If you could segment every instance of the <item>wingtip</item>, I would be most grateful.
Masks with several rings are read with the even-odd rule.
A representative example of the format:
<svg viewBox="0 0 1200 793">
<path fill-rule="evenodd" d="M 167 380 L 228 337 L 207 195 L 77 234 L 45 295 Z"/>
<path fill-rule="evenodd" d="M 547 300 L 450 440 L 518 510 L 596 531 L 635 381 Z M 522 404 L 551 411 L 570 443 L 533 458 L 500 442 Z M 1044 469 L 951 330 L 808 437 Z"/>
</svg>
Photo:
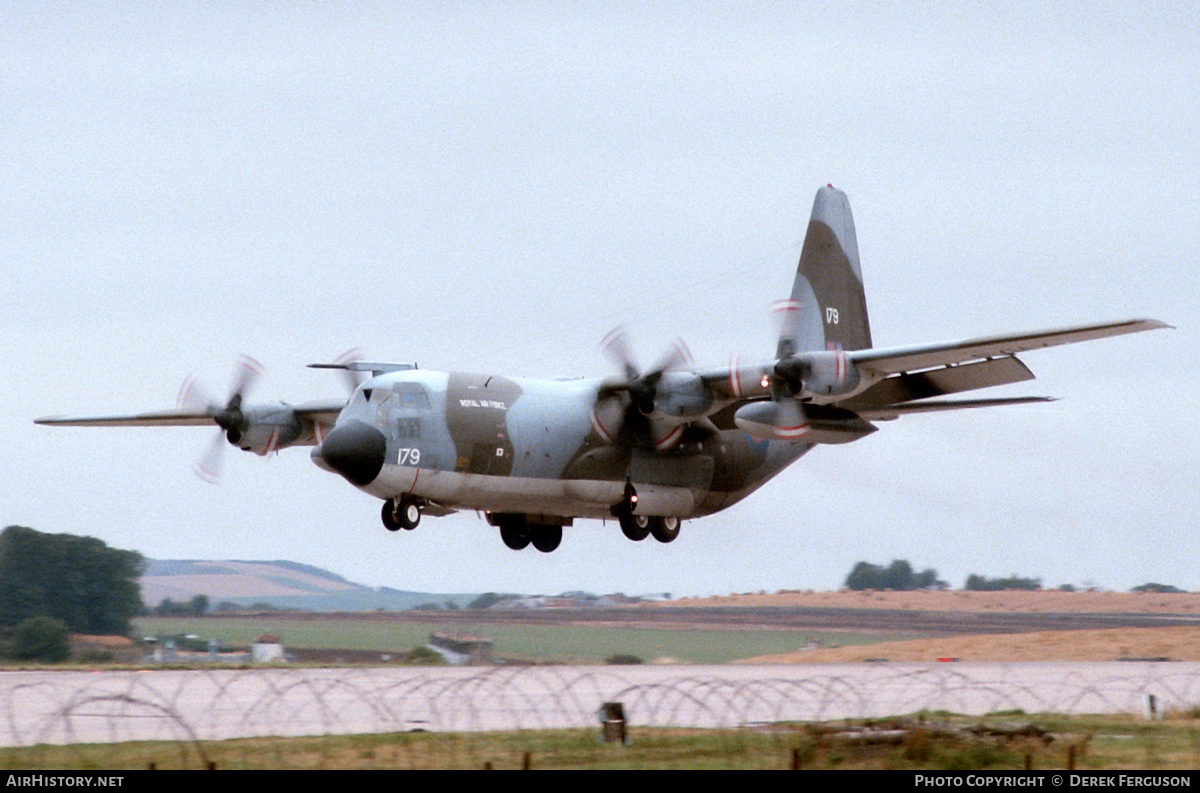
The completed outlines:
<svg viewBox="0 0 1200 793">
<path fill-rule="evenodd" d="M 1176 329 L 1176 327 L 1170 324 L 1160 320 L 1152 318 L 1138 318 L 1127 320 L 1124 324 L 1130 326 L 1134 326 L 1137 331 L 1141 331 L 1159 329 Z"/>
</svg>

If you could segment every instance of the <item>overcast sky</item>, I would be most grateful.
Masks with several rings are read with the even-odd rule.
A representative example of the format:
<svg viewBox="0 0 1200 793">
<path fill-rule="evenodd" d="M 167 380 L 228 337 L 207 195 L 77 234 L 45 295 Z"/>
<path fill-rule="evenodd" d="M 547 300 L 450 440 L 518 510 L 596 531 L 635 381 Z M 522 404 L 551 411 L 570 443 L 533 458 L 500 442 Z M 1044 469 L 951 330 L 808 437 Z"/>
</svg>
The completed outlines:
<svg viewBox="0 0 1200 793">
<path fill-rule="evenodd" d="M 0 252 L 7 274 L 0 292 L 5 453 L 0 456 L 0 523 L 87 534 L 155 558 L 288 559 L 326 567 L 364 584 L 431 591 L 612 591 L 693 594 L 838 587 L 855 562 L 905 558 L 960 587 L 967 574 L 1039 576 L 1045 582 L 1122 589 L 1151 580 L 1200 590 L 1200 428 L 1197 423 L 1200 190 L 1200 13 L 1194 3 L 1029 4 L 715 3 L 57 4 L 28 2 L 0 6 Z M 1052 404 L 906 418 L 853 445 L 818 448 L 746 501 L 714 517 L 687 522 L 674 545 L 627 542 L 613 523 L 577 522 L 555 554 L 512 553 L 474 513 L 424 520 L 416 532 L 391 535 L 379 523 L 379 503 L 312 465 L 305 447 L 265 460 L 230 449 L 223 484 L 212 487 L 191 472 L 213 435 L 204 429 L 77 429 L 34 426 L 37 416 L 169 408 L 189 373 L 223 394 L 241 352 L 268 367 L 252 397 L 296 401 L 341 395 L 336 376 L 304 367 L 359 346 L 370 360 L 414 361 L 427 368 L 538 376 L 610 374 L 598 340 L 624 322 L 644 363 L 681 335 L 701 365 L 772 353 L 776 334 L 767 307 L 789 292 L 814 192 L 827 182 L 847 191 L 855 217 L 876 347 L 1141 316 L 1160 318 L 1178 328 L 1022 355 L 1039 380 L 987 394 L 1061 396 Z"/>
</svg>

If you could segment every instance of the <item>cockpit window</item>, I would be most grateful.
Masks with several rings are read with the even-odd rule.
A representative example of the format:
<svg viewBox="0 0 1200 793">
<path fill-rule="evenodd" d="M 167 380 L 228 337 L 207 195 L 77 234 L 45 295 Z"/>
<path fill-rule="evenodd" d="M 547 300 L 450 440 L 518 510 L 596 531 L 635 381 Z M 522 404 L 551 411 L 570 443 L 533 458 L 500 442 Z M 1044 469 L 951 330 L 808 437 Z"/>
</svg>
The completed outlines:
<svg viewBox="0 0 1200 793">
<path fill-rule="evenodd" d="M 428 394 L 423 386 L 417 383 L 405 382 L 394 384 L 393 391 L 399 407 L 415 409 L 430 409 L 431 405 Z"/>
</svg>

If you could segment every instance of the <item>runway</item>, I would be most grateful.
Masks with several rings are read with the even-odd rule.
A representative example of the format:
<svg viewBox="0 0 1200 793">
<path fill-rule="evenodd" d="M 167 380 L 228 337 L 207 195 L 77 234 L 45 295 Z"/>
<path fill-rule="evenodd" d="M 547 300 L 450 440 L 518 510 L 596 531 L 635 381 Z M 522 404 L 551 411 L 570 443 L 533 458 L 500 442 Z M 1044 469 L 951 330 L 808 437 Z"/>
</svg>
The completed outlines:
<svg viewBox="0 0 1200 793">
<path fill-rule="evenodd" d="M 972 715 L 1009 710 L 1070 713 L 1141 713 L 1145 696 L 1152 693 L 1163 711 L 1200 707 L 1200 662 L 1107 662 L 1103 663 L 765 665 L 445 668 L 378 668 L 219 669 L 69 672 L 0 672 L 0 745 L 99 743 L 138 740 L 215 740 L 239 737 L 344 734 L 422 730 L 448 732 L 596 727 L 601 702 L 622 701 L 630 724 L 730 729 L 773 722 L 868 718 L 938 709 Z"/>
</svg>

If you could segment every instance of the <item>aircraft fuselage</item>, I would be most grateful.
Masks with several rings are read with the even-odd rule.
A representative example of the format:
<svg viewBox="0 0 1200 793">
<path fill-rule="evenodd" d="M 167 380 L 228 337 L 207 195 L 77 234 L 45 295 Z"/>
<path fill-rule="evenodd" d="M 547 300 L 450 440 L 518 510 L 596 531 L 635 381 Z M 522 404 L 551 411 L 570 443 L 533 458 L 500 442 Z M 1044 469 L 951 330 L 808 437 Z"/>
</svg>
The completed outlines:
<svg viewBox="0 0 1200 793">
<path fill-rule="evenodd" d="M 623 500 L 628 482 L 636 488 L 639 514 L 684 517 L 708 515 L 740 500 L 810 449 L 811 445 L 758 440 L 736 429 L 688 425 L 669 449 L 609 442 L 595 424 L 594 411 L 603 381 L 596 379 L 554 380 L 520 379 L 489 375 L 412 370 L 377 375 L 360 386 L 340 415 L 330 437 L 346 427 L 370 427 L 383 436 L 382 466 L 371 479 L 354 483 L 366 492 L 383 499 L 416 498 L 447 509 L 471 509 L 494 513 L 523 513 L 533 520 L 569 524 L 572 518 L 612 518 L 612 507 Z M 322 468 L 337 470 L 317 448 L 312 457 Z"/>
</svg>

